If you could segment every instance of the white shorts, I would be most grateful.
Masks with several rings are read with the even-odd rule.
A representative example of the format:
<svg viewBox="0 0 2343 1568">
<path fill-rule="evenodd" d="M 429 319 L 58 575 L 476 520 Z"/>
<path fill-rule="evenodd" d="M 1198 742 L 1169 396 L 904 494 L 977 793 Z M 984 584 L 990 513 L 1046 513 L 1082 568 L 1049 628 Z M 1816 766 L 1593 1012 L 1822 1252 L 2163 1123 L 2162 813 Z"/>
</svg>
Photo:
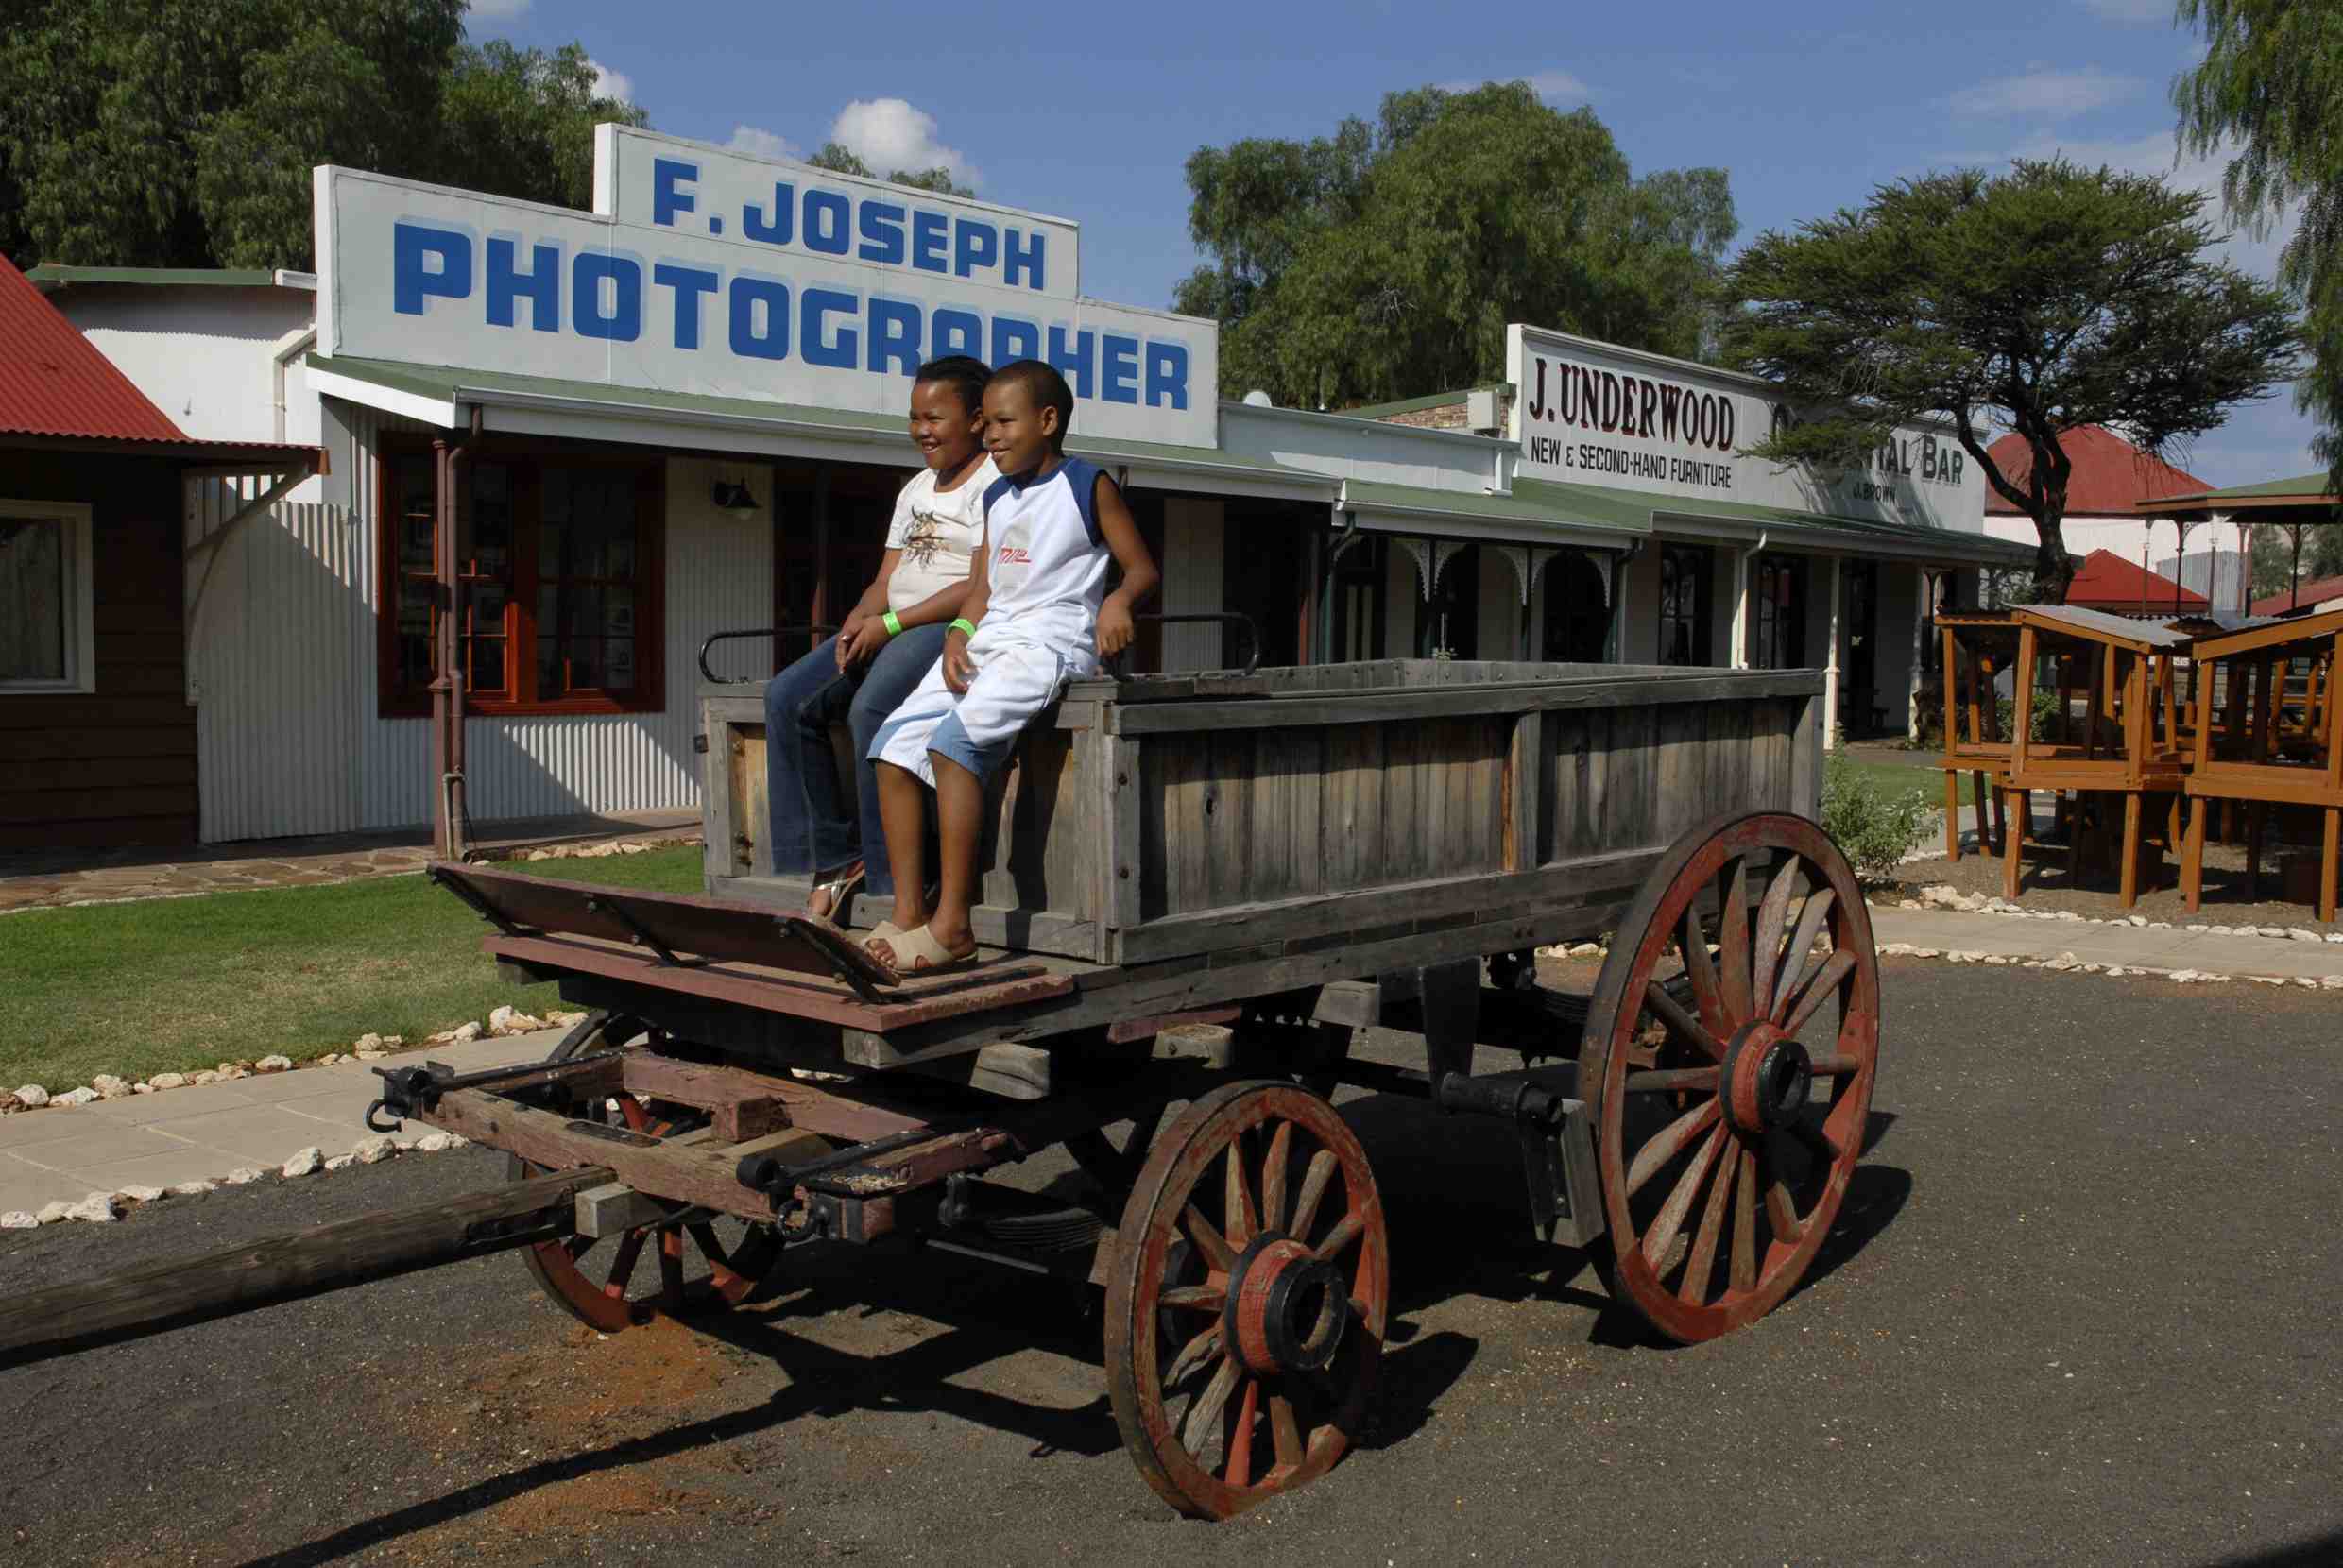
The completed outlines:
<svg viewBox="0 0 2343 1568">
<path fill-rule="evenodd" d="M 931 787 L 935 783 L 932 754 L 943 755 L 984 782 L 997 771 L 1026 724 L 1055 699 L 1077 672 L 1062 655 L 1035 645 L 1015 645 L 981 650 L 972 642 L 970 655 L 979 667 L 965 694 L 954 694 L 947 685 L 940 657 L 917 688 L 879 728 L 868 755 L 874 760 L 888 762 L 916 775 Z"/>
</svg>

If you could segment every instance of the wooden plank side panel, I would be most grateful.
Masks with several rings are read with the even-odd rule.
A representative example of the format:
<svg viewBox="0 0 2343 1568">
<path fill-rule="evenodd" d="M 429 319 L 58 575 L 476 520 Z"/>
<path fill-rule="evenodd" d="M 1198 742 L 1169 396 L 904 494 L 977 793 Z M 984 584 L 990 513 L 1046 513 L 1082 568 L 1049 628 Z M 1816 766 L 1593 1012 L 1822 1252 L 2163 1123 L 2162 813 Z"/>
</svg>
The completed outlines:
<svg viewBox="0 0 2343 1568">
<path fill-rule="evenodd" d="M 1415 881 L 1428 875 L 1430 863 L 1427 837 L 1428 824 L 1428 727 L 1412 720 L 1387 721 L 1375 725 L 1384 738 L 1383 807 L 1379 849 L 1380 881 L 1390 883 Z"/>
<path fill-rule="evenodd" d="M 1633 702 L 1611 712 L 1607 734 L 1604 793 L 1596 810 L 1602 826 L 1599 841 L 1586 852 L 1597 854 L 1648 847 L 1667 842 L 1658 832 L 1661 784 L 1659 718 L 1667 709 Z"/>
<path fill-rule="evenodd" d="M 1387 725 L 1333 726 L 1324 733 L 1325 771 L 1320 781 L 1320 829 L 1325 867 L 1325 888 L 1330 892 L 1355 891 L 1386 882 L 1384 838 Z"/>
</svg>

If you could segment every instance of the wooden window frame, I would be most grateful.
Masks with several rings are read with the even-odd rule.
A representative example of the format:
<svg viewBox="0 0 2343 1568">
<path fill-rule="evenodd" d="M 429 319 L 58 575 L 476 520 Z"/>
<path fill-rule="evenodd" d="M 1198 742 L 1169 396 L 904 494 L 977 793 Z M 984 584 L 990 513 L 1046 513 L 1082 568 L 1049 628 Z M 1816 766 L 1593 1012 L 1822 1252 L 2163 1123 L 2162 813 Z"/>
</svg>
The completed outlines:
<svg viewBox="0 0 2343 1568">
<path fill-rule="evenodd" d="M 1804 669 L 1809 630 L 1804 611 L 1809 571 L 1804 557 L 1780 554 L 1760 554 L 1752 564 L 1751 667 L 1761 669 Z M 1768 632 L 1779 633 L 1787 624 L 1792 645 L 1790 663 L 1770 662 L 1777 652 Z M 1787 577 L 1790 592 L 1787 604 L 1774 598 L 1764 591 L 1768 576 Z"/>
<path fill-rule="evenodd" d="M 466 716 L 571 716 L 660 713 L 666 711 L 664 566 L 666 465 L 663 456 L 532 444 L 501 444 L 473 451 L 464 466 L 483 461 L 505 464 L 514 470 L 514 517 L 505 624 L 505 685 L 498 694 L 465 693 Z M 583 690 L 544 699 L 537 694 L 539 543 L 542 520 L 542 472 L 548 467 L 628 469 L 638 472 L 635 600 L 636 685 L 628 691 Z M 399 462 L 432 459 L 431 445 L 410 439 L 385 442 L 375 476 L 378 715 L 384 718 L 427 717 L 432 710 L 429 689 L 402 689 L 397 680 L 399 539 L 393 484 Z"/>
<path fill-rule="evenodd" d="M 0 678 L 0 696 L 90 695 L 96 692 L 94 507 L 86 502 L 0 499 L 0 517 L 33 521 L 54 521 L 62 525 L 63 580 L 60 606 L 63 673 L 59 678 Z"/>
<path fill-rule="evenodd" d="M 1715 606 L 1713 593 L 1715 547 L 1701 543 L 1663 541 L 1658 624 L 1658 662 L 1665 666 L 1682 668 L 1710 668 L 1713 664 Z M 1691 564 L 1692 611 L 1688 618 L 1680 612 L 1670 615 L 1667 592 L 1667 568 L 1671 558 Z M 1690 663 L 1678 666 L 1669 656 L 1669 632 L 1672 622 L 1688 620 L 1691 635 Z"/>
</svg>

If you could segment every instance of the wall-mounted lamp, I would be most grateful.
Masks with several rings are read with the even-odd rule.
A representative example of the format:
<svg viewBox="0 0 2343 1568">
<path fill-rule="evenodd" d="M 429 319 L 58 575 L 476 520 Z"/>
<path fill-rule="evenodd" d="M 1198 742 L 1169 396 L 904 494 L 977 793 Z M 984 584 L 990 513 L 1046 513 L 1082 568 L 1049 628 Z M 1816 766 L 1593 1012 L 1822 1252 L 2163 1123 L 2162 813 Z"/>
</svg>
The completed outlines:
<svg viewBox="0 0 2343 1568">
<path fill-rule="evenodd" d="M 713 485 L 712 504 L 735 518 L 744 520 L 753 518 L 759 514 L 761 507 L 743 481 L 729 482 L 719 480 Z"/>
</svg>

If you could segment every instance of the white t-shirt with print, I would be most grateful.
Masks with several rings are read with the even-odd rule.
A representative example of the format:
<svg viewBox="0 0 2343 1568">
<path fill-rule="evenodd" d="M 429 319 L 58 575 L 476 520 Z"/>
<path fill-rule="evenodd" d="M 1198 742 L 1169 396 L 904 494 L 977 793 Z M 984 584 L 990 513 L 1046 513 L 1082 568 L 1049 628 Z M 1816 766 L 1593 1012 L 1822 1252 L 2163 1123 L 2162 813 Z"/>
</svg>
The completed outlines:
<svg viewBox="0 0 2343 1568">
<path fill-rule="evenodd" d="M 985 492 L 1000 475 L 988 454 L 954 490 L 939 494 L 935 470 L 924 468 L 900 491 L 886 539 L 886 549 L 902 552 L 889 583 L 888 609 L 899 613 L 968 578 L 974 552 L 983 547 Z"/>
</svg>

